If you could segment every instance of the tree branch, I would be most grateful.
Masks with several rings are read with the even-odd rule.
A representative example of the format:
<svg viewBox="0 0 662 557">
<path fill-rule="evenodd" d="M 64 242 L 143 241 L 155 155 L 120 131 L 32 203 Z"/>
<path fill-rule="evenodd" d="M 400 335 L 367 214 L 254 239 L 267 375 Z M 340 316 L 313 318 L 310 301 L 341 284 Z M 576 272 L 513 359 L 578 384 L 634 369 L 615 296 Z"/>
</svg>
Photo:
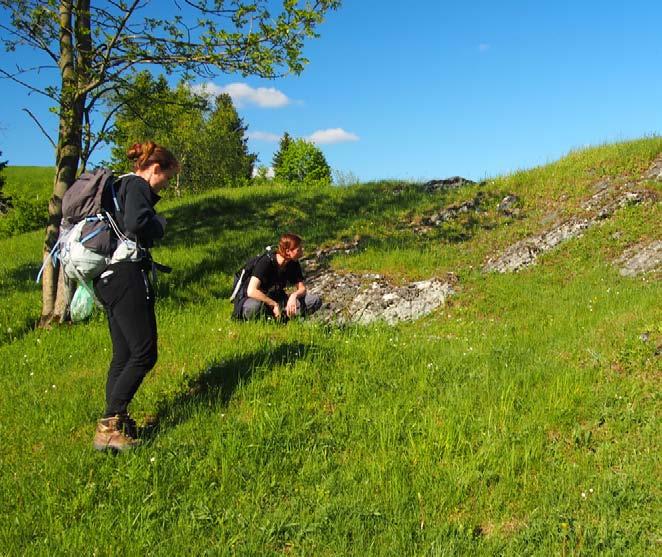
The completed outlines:
<svg viewBox="0 0 662 557">
<path fill-rule="evenodd" d="M 56 144 L 43 127 L 38 120 L 32 113 L 29 109 L 25 108 L 21 109 L 28 114 L 33 120 L 37 125 L 42 132 L 46 137 L 54 148 L 56 148 Z"/>
<path fill-rule="evenodd" d="M 88 157 L 104 139 L 105 133 L 108 127 L 108 124 L 114 115 L 123 105 L 123 103 L 120 103 L 110 111 L 104 120 L 100 130 L 96 135 L 95 141 L 91 143 L 88 154 Z"/>
<path fill-rule="evenodd" d="M 48 93 L 44 90 L 39 89 L 33 86 L 28 83 L 16 78 L 14 74 L 11 74 L 4 69 L 0 68 L 0 74 L 4 75 L 6 79 L 12 80 L 31 91 L 47 97 L 57 102 L 58 98 L 55 96 Z"/>
<path fill-rule="evenodd" d="M 113 35 L 105 48 L 96 49 L 98 51 L 105 50 L 100 66 L 96 74 L 96 78 L 79 91 L 79 95 L 85 95 L 89 93 L 106 81 L 106 75 L 111 59 L 111 55 L 117 44 L 128 21 L 138 6 L 141 0 L 134 0 L 131 6 L 127 7 L 124 15 Z M 126 69 L 135 63 L 134 62 L 126 66 Z"/>
</svg>

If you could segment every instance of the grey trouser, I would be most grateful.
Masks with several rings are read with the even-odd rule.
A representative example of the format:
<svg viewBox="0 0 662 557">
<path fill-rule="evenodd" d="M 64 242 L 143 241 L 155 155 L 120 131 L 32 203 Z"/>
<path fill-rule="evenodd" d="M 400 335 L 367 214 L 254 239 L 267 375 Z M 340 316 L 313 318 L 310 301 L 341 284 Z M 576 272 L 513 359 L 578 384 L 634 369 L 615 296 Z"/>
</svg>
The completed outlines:
<svg viewBox="0 0 662 557">
<path fill-rule="evenodd" d="M 264 303 L 252 298 L 246 298 L 241 307 L 241 318 L 247 320 L 255 318 L 261 315 L 269 316 L 273 314 L 270 309 Z M 319 309 L 322 305 L 322 301 L 319 295 L 307 292 L 303 299 L 299 298 L 297 301 L 297 315 L 310 315 Z M 284 305 L 281 300 L 281 307 L 285 314 Z"/>
</svg>

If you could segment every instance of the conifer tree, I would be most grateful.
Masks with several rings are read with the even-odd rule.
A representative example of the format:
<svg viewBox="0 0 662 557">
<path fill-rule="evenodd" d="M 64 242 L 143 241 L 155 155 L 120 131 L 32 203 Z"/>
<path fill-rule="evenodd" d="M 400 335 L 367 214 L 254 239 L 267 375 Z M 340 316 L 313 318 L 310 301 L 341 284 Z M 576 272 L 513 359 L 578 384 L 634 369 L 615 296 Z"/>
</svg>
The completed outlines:
<svg viewBox="0 0 662 557">
<path fill-rule="evenodd" d="M 274 174 L 278 174 L 278 170 L 281 166 L 283 161 L 283 157 L 288 148 L 292 141 L 292 139 L 288 132 L 284 132 L 284 135 L 281 137 L 278 150 L 275 153 L 272 160 L 272 166 Z"/>
</svg>

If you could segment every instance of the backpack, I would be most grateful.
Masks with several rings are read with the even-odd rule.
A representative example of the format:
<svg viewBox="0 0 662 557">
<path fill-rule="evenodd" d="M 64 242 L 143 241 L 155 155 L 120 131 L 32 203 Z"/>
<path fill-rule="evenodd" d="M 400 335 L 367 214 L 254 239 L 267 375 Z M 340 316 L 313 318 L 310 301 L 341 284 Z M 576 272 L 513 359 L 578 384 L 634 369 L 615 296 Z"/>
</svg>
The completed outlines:
<svg viewBox="0 0 662 557">
<path fill-rule="evenodd" d="M 91 292 L 87 282 L 101 274 L 111 261 L 119 240 L 128 240 L 116 225 L 113 215 L 121 211 L 115 187 L 116 179 L 110 170 L 102 168 L 89 172 L 85 172 L 67 189 L 62 200 L 62 218 L 59 237 L 51 253 L 51 259 L 56 266 L 59 261 L 66 278 L 77 281 Z M 36 281 L 39 281 L 44 268 L 43 264 Z M 112 200 L 112 208 L 107 207 L 110 203 L 109 196 Z"/>
<path fill-rule="evenodd" d="M 231 295 L 229 299 L 234 305 L 232 317 L 236 318 L 240 318 L 241 312 L 241 306 L 247 295 L 246 293 L 249 281 L 253 270 L 258 262 L 263 258 L 272 256 L 271 246 L 267 246 L 264 252 L 248 259 L 242 267 L 234 275 L 233 286 Z"/>
</svg>

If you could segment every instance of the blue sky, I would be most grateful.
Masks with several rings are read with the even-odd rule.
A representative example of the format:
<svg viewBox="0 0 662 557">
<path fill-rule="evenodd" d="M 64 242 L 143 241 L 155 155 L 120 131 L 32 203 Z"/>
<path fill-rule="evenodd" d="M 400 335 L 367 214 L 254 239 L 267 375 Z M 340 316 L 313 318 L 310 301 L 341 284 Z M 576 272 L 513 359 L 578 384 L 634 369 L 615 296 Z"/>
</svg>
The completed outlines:
<svg viewBox="0 0 662 557">
<path fill-rule="evenodd" d="M 390 178 L 424 180 L 455 175 L 479 179 L 551 162 L 574 148 L 662 133 L 662 41 L 659 34 L 662 2 L 650 0 L 519 1 L 515 0 L 459 2 L 440 0 L 401 1 L 387 0 L 345 0 L 339 11 L 330 14 L 320 30 L 321 38 L 308 43 L 304 53 L 311 61 L 302 75 L 272 81 L 223 75 L 208 85 L 209 89 L 230 91 L 249 130 L 251 151 L 258 153 L 261 164 L 269 165 L 281 133 L 317 140 L 332 168 L 352 173 L 363 180 Z M 56 120 L 47 116 L 48 104 L 8 81 L 0 79 L 0 150 L 11 165 L 52 165 L 53 149 L 21 108 L 28 107 L 45 122 L 52 136 L 56 136 Z M 31 53 L 1 53 L 0 66 L 11 67 L 17 55 L 25 64 Z"/>
</svg>

